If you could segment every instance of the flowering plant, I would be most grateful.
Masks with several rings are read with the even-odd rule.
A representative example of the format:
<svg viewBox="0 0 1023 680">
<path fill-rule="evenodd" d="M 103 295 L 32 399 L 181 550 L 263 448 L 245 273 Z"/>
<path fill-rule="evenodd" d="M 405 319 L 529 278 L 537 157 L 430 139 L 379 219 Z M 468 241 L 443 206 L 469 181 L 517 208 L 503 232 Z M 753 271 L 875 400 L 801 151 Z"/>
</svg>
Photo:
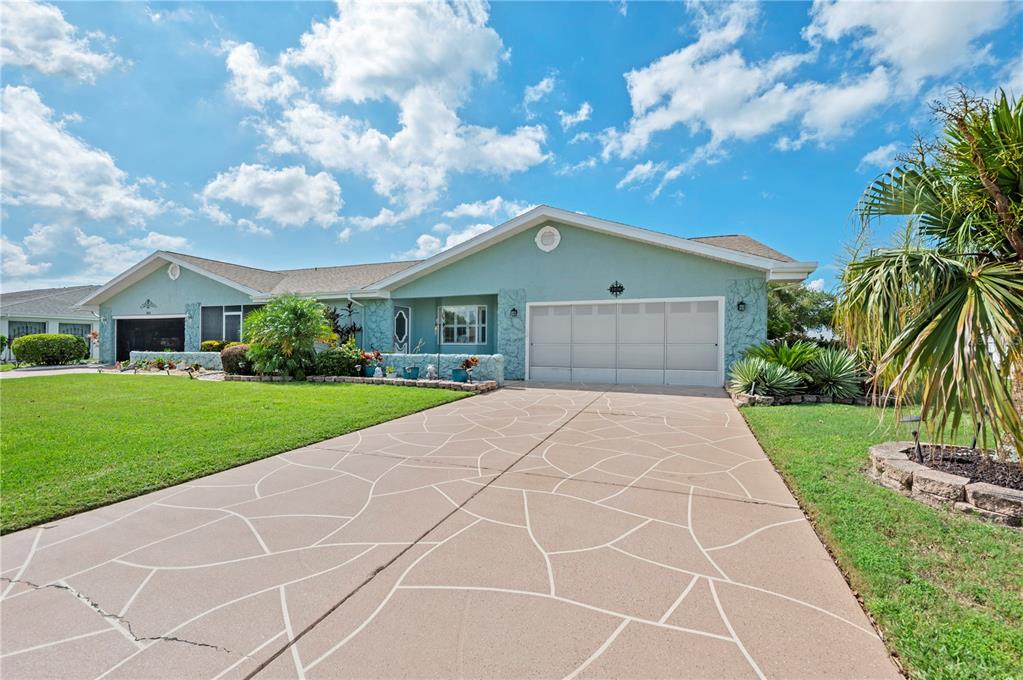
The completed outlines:
<svg viewBox="0 0 1023 680">
<path fill-rule="evenodd" d="M 382 363 L 382 355 L 380 351 L 375 350 L 370 352 L 365 351 L 361 353 L 361 358 L 364 363 L 363 365 L 373 363 L 378 364 Z"/>
<path fill-rule="evenodd" d="M 479 358 L 475 356 L 471 356 L 461 362 L 460 367 L 465 370 L 470 371 L 476 367 L 479 363 Z"/>
</svg>

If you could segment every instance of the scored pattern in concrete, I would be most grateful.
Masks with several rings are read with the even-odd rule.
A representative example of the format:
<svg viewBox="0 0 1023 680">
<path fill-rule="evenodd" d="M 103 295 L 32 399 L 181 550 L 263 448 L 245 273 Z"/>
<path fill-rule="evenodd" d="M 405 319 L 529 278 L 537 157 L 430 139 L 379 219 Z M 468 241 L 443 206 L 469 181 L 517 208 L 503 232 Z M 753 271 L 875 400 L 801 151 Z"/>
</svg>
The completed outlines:
<svg viewBox="0 0 1023 680">
<path fill-rule="evenodd" d="M 898 677 L 894 665 L 834 564 L 730 401 L 720 391 L 519 385 L 440 407 L 0 539 L 0 670 L 4 677 L 121 678 L 242 678 L 259 669 L 259 678 L 521 677 L 768 677 L 839 678 Z"/>
</svg>

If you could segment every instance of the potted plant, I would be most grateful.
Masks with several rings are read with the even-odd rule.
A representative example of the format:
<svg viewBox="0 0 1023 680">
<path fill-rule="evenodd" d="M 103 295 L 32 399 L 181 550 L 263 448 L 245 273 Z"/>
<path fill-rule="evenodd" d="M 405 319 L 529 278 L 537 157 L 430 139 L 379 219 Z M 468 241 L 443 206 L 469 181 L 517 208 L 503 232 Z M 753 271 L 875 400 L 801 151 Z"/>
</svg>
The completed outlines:
<svg viewBox="0 0 1023 680">
<path fill-rule="evenodd" d="M 412 367 L 405 367 L 403 370 L 404 378 L 412 380 L 418 380 L 419 378 L 420 369 L 417 365 Z"/>
<path fill-rule="evenodd" d="M 368 352 L 364 351 L 361 355 L 361 359 L 363 368 L 363 373 L 365 377 L 373 377 L 377 367 L 382 360 L 381 352 L 377 351 Z"/>
<path fill-rule="evenodd" d="M 471 382 L 471 372 L 479 363 L 478 357 L 474 356 L 470 356 L 461 362 L 460 367 L 452 370 L 452 380 L 456 382 Z"/>
<path fill-rule="evenodd" d="M 389 378 L 393 378 L 395 374 L 396 370 L 393 366 L 386 366 L 385 371 L 386 377 Z"/>
</svg>

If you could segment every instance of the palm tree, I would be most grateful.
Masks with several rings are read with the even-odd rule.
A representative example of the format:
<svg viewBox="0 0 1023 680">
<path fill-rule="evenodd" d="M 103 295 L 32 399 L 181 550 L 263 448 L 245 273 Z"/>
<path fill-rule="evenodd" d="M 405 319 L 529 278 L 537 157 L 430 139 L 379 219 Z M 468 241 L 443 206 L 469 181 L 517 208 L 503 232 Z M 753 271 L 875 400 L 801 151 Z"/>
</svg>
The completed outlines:
<svg viewBox="0 0 1023 680">
<path fill-rule="evenodd" d="M 978 424 L 983 442 L 1003 440 L 1023 453 L 1023 421 L 1019 391 L 1023 385 L 1023 101 L 1000 93 L 994 102 L 978 99 L 961 90 L 947 103 L 933 107 L 944 127 L 943 136 L 933 144 L 918 143 L 913 154 L 869 185 L 856 210 L 866 226 L 888 216 L 908 217 L 907 237 L 899 247 L 877 250 L 850 262 L 845 270 L 836 314 L 851 345 L 863 348 L 872 364 L 875 381 L 901 406 L 907 398 L 920 398 L 922 419 L 932 425 L 932 434 L 941 440 L 967 419 Z"/>
</svg>

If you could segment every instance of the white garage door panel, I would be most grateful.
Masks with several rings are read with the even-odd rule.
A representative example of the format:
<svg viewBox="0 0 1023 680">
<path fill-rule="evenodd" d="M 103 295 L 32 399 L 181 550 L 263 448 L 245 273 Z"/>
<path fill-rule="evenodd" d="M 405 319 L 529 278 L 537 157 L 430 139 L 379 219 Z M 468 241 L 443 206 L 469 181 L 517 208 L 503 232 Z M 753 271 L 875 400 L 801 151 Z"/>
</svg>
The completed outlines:
<svg viewBox="0 0 1023 680">
<path fill-rule="evenodd" d="M 718 347 L 714 344 L 668 344 L 666 348 L 666 369 L 673 369 L 700 370 L 712 371 L 716 370 L 718 359 Z"/>
<path fill-rule="evenodd" d="M 601 368 L 612 369 L 616 368 L 615 359 L 616 344 L 612 343 L 607 344 L 573 344 L 571 368 Z"/>
<path fill-rule="evenodd" d="M 599 383 L 620 383 L 719 386 L 724 382 L 721 369 L 719 301 L 715 300 L 656 300 L 636 302 L 602 302 L 529 305 L 529 379 L 536 380 Z"/>
</svg>

